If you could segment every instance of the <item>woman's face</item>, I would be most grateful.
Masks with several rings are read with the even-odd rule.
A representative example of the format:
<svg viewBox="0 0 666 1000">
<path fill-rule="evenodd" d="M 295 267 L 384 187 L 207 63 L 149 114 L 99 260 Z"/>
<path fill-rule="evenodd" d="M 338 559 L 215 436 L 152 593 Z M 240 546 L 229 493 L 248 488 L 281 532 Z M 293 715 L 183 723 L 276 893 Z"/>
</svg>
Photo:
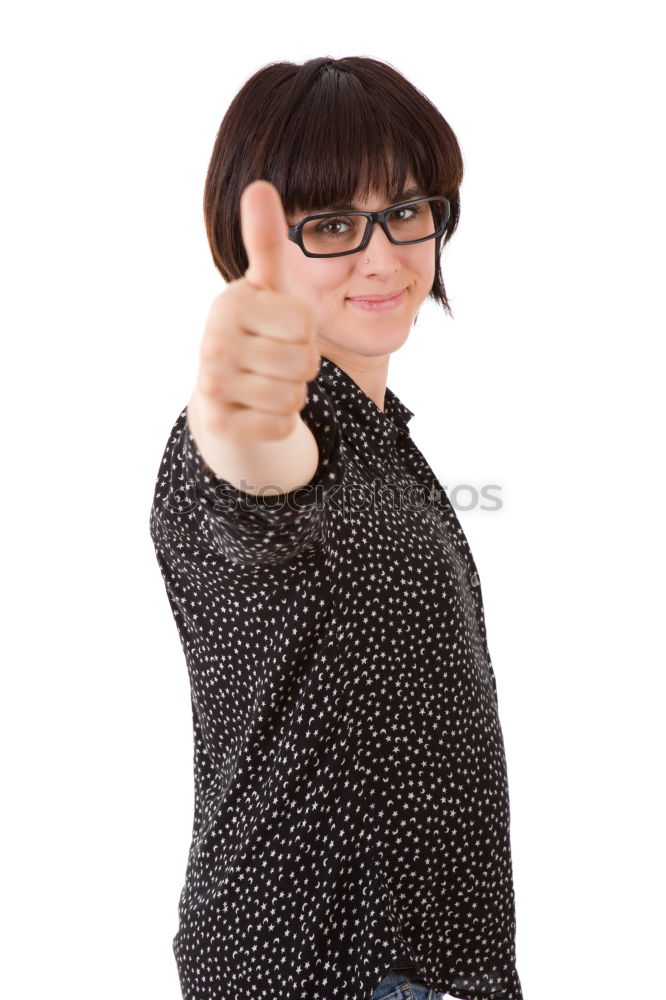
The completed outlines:
<svg viewBox="0 0 666 1000">
<path fill-rule="evenodd" d="M 435 275 L 435 239 L 401 247 L 391 243 L 380 226 L 375 224 L 369 243 L 363 251 L 336 258 L 310 258 L 292 241 L 288 241 L 287 262 L 290 292 L 311 304 L 318 318 L 317 333 L 320 354 L 334 358 L 359 356 L 372 357 L 391 354 L 404 344 L 420 307 L 431 290 Z M 369 311 L 351 302 L 350 298 L 386 296 L 406 290 L 403 301 L 389 309 Z M 354 209 L 361 211 L 378 211 L 391 206 L 380 196 L 354 202 Z M 297 224 L 307 213 L 295 215 L 286 214 L 289 225 Z M 406 189 L 416 185 L 413 176 L 407 176 Z"/>
</svg>

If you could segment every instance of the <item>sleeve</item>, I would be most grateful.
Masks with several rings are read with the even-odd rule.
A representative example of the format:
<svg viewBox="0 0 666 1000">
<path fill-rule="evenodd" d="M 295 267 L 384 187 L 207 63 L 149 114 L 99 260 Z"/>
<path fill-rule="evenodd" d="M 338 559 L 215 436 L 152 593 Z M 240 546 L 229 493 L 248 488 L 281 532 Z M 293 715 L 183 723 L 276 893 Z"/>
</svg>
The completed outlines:
<svg viewBox="0 0 666 1000">
<path fill-rule="evenodd" d="M 340 429 L 332 399 L 316 378 L 309 382 L 307 400 L 300 414 L 315 436 L 319 450 L 319 463 L 309 483 L 287 494 L 263 497 L 246 493 L 215 474 L 202 457 L 188 425 L 186 407 L 181 412 L 174 426 L 161 471 L 161 495 L 158 502 L 164 509 L 163 520 L 179 531 L 197 532 L 199 543 L 237 564 L 245 565 L 283 563 L 326 545 L 326 509 L 343 483 L 346 465 Z"/>
</svg>

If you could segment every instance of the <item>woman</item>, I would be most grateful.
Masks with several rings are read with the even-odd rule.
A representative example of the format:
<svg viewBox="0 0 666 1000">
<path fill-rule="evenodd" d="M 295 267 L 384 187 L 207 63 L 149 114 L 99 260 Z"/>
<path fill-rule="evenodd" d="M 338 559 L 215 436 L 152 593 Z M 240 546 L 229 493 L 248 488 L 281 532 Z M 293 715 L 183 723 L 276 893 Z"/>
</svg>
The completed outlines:
<svg viewBox="0 0 666 1000">
<path fill-rule="evenodd" d="M 187 662 L 191 687 L 195 791 L 193 834 L 173 944 L 184 1000 L 385 1000 L 434 1000 L 444 994 L 476 1000 L 523 1000 L 515 959 L 515 921 L 506 765 L 477 571 L 456 513 L 409 432 L 410 410 L 386 385 L 389 357 L 405 343 L 423 301 L 429 296 L 449 311 L 438 255 L 457 225 L 463 160 L 455 135 L 435 107 L 391 66 L 369 58 L 321 59 L 267 65 L 251 77 L 232 101 L 217 136 L 205 185 L 205 222 L 215 263 L 228 284 L 211 308 L 202 341 L 197 385 L 172 429 L 157 480 L 149 527 Z"/>
</svg>

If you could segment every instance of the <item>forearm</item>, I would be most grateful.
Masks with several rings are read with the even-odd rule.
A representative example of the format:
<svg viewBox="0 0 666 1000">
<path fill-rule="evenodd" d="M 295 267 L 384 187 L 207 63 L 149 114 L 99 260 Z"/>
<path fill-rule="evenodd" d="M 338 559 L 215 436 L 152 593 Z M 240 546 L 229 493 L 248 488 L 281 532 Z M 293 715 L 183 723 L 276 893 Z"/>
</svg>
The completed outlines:
<svg viewBox="0 0 666 1000">
<path fill-rule="evenodd" d="M 245 443 L 229 442 L 210 432 L 201 423 L 196 388 L 187 406 L 187 420 L 191 434 L 203 459 L 218 477 L 230 483 L 236 488 L 251 494 L 275 495 L 289 492 L 309 483 L 315 474 L 319 460 L 319 452 L 315 437 L 302 418 L 298 417 L 293 432 L 285 439 Z"/>
</svg>

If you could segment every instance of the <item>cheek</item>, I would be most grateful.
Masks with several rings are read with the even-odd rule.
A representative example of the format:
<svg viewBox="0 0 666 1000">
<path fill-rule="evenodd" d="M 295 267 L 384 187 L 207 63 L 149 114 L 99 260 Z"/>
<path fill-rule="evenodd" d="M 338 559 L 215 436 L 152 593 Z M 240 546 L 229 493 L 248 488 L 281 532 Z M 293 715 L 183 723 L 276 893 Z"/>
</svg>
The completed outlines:
<svg viewBox="0 0 666 1000">
<path fill-rule="evenodd" d="M 330 261 L 326 262 L 311 261 L 309 266 L 301 272 L 301 292 L 307 299 L 320 307 L 326 307 L 343 301 L 349 285 L 349 279 L 348 268 L 336 264 L 332 266 Z"/>
<path fill-rule="evenodd" d="M 326 268 L 322 267 L 315 279 L 317 291 L 321 301 L 343 301 L 350 286 L 350 268 L 348 264 L 337 261 L 329 261 Z"/>
<path fill-rule="evenodd" d="M 431 240 L 431 245 L 424 244 L 419 250 L 418 259 L 415 261 L 417 270 L 422 277 L 423 282 L 431 285 L 434 278 L 436 267 L 434 245 Z"/>
<path fill-rule="evenodd" d="M 325 303 L 343 299 L 349 280 L 349 265 L 342 261 L 331 260 L 321 261 L 307 258 L 298 247 L 292 243 L 287 249 L 287 261 L 291 294 L 301 297 L 312 304 L 319 307 Z"/>
</svg>

